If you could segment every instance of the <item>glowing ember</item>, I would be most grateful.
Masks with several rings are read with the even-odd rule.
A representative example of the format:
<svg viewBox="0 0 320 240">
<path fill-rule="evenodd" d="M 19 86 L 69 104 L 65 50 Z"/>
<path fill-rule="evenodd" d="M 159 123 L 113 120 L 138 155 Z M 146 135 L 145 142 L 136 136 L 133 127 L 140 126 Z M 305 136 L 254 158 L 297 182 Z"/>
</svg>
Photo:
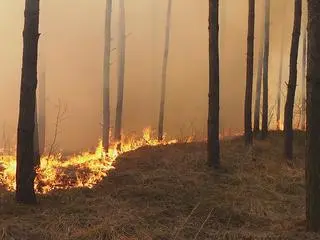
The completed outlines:
<svg viewBox="0 0 320 240">
<path fill-rule="evenodd" d="M 37 169 L 37 176 L 35 182 L 35 188 L 38 193 L 47 193 L 52 190 L 57 189 L 66 189 L 80 187 L 86 187 L 91 188 L 105 177 L 109 170 L 113 168 L 112 164 L 120 154 L 145 146 L 166 145 L 176 143 L 178 140 L 165 141 L 167 140 L 159 141 L 153 138 L 151 128 L 147 128 L 143 130 L 143 138 L 137 138 L 133 137 L 129 138 L 125 138 L 121 143 L 121 151 L 117 150 L 117 143 L 112 144 L 107 154 L 104 150 L 101 141 L 96 149 L 95 153 L 86 152 L 64 159 L 61 153 L 53 156 L 44 156 L 41 160 L 41 165 L 39 169 Z M 11 155 L 2 155 L 0 158 L 0 182 L 8 191 L 14 191 L 16 183 L 15 181 L 16 161 L 15 156 Z M 189 138 L 188 142 L 192 140 Z"/>
</svg>

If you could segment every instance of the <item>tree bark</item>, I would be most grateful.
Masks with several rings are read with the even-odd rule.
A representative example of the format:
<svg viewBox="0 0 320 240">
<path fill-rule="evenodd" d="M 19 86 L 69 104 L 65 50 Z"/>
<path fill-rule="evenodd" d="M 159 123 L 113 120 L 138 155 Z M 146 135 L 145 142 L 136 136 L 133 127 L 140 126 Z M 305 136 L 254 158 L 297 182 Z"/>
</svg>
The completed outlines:
<svg viewBox="0 0 320 240">
<path fill-rule="evenodd" d="M 268 134 L 268 78 L 269 70 L 268 72 L 269 66 L 269 48 L 270 28 L 270 0 L 265 0 L 265 20 L 264 51 L 264 61 L 263 66 L 264 64 L 263 77 L 263 100 L 262 121 L 262 125 L 261 138 L 265 140 Z"/>
<path fill-rule="evenodd" d="M 20 98 L 19 115 L 17 137 L 17 156 L 16 179 L 16 201 L 25 204 L 36 204 L 36 197 L 34 189 L 34 181 L 36 174 L 35 169 L 34 146 L 35 114 L 36 99 L 37 77 L 37 64 L 38 50 L 39 28 L 39 0 L 25 0 L 25 18 L 23 36 L 23 49 L 22 70 L 21 81 Z"/>
<path fill-rule="evenodd" d="M 172 0 L 168 0 L 166 27 L 165 38 L 165 46 L 163 59 L 162 72 L 161 96 L 160 105 L 159 123 L 158 128 L 158 140 L 161 141 L 163 140 L 164 128 L 164 117 L 165 99 L 166 91 L 167 71 L 168 58 L 169 50 L 170 38 L 171 22 L 172 2 Z"/>
<path fill-rule="evenodd" d="M 304 130 L 306 129 L 306 60 L 307 50 L 306 52 L 307 46 L 307 39 L 306 35 L 307 35 L 306 31 L 304 29 L 303 36 L 303 40 L 302 59 L 302 63 L 301 80 L 302 84 L 301 91 L 301 102 L 302 100 L 301 107 L 301 129 Z"/>
<path fill-rule="evenodd" d="M 110 137 L 109 139 L 110 127 L 110 64 L 111 42 L 111 31 L 112 9 L 112 0 L 106 0 L 106 6 L 105 27 L 105 31 L 104 54 L 103 77 L 103 115 L 102 138 L 102 144 L 105 151 L 108 152 L 109 147 L 109 143 Z"/>
<path fill-rule="evenodd" d="M 208 141 L 207 145 L 208 151 L 208 163 L 215 168 L 220 168 L 220 153 L 219 130 L 219 89 L 220 85 L 219 74 L 219 22 L 219 0 L 209 0 L 209 98 L 208 121 Z"/>
<path fill-rule="evenodd" d="M 248 145 L 252 145 L 253 141 L 252 126 L 252 98 L 253 80 L 253 76 L 254 54 L 254 37 L 255 15 L 255 0 L 249 0 L 248 26 L 247 47 L 247 70 L 246 83 L 245 106 L 245 144 Z"/>
<path fill-rule="evenodd" d="M 255 102 L 254 121 L 254 129 L 253 131 L 255 136 L 257 136 L 260 131 L 260 122 L 261 102 L 261 87 L 262 83 L 263 65 L 263 58 L 264 52 L 263 54 L 264 48 L 263 41 L 260 45 L 259 55 L 258 60 L 258 67 L 257 74 L 256 89 Z"/>
<path fill-rule="evenodd" d="M 45 148 L 46 128 L 46 78 L 45 73 L 44 71 L 41 75 L 41 78 L 39 82 L 39 119 L 38 123 L 39 129 L 38 133 L 39 135 L 39 154 L 40 156 L 44 154 Z"/>
<path fill-rule="evenodd" d="M 306 211 L 307 229 L 311 231 L 320 232 L 320 192 L 319 188 L 320 184 L 320 126 L 320 70 L 320 17 L 320 2 L 317 0 L 308 0 L 308 22 L 307 67 L 307 135 L 306 158 Z"/>
<path fill-rule="evenodd" d="M 284 126 L 284 151 L 286 159 L 292 160 L 293 156 L 293 115 L 295 96 L 297 81 L 297 60 L 298 56 L 299 42 L 301 27 L 302 4 L 302 0 L 295 0 L 295 4 L 294 23 L 293 28 L 291 48 L 290 59 L 290 68 L 289 81 L 287 85 L 288 86 L 287 95 L 285 107 Z"/>
<path fill-rule="evenodd" d="M 125 50 L 126 46 L 125 19 L 125 9 L 124 0 L 119 0 L 120 13 L 119 16 L 119 33 L 118 54 L 118 79 L 117 100 L 116 114 L 115 131 L 115 139 L 118 143 L 118 148 L 120 148 L 121 144 L 121 140 L 122 120 L 123 104 L 124 86 L 125 64 Z"/>
</svg>

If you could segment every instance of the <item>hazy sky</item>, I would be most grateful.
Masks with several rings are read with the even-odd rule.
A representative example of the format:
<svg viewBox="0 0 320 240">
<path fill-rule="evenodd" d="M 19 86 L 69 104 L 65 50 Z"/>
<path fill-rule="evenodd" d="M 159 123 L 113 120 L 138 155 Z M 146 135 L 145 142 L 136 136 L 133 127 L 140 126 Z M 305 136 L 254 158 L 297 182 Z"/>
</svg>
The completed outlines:
<svg viewBox="0 0 320 240">
<path fill-rule="evenodd" d="M 101 132 L 102 81 L 105 0 L 41 0 L 41 27 L 39 72 L 46 70 L 47 80 L 47 125 L 49 133 L 48 140 L 50 144 L 54 127 L 58 99 L 68 105 L 67 120 L 62 124 L 59 139 L 60 146 L 65 149 L 88 148 L 96 144 Z M 165 129 L 168 135 L 179 136 L 180 134 L 189 135 L 192 128 L 202 134 L 205 129 L 207 119 L 208 67 L 208 1 L 192 0 L 173 0 L 172 31 L 169 57 L 167 93 L 165 119 Z M 159 106 L 161 71 L 167 0 L 126 0 L 127 32 L 132 34 L 127 38 L 124 111 L 123 120 L 124 131 L 141 131 L 144 126 L 157 127 Z M 241 130 L 243 123 L 243 104 L 245 80 L 247 12 L 247 0 L 226 0 L 221 2 L 222 8 L 221 13 L 223 17 L 221 49 L 221 128 Z M 21 66 L 23 15 L 24 0 L 0 0 L 0 34 L 1 38 L 0 53 L 0 110 L 0 130 L 5 123 L 6 132 L 14 144 L 17 119 Z M 292 24 L 293 1 L 281 0 L 272 0 L 270 74 L 271 104 L 273 104 L 279 68 L 279 54 L 281 31 L 285 23 L 286 55 L 289 53 Z M 112 124 L 114 121 L 117 72 L 117 54 L 113 51 L 112 56 Z M 115 0 L 113 20 L 113 47 L 117 47 L 118 4 Z M 261 33 L 261 26 L 263 1 L 257 1 L 257 35 Z M 256 36 L 256 50 L 260 42 L 260 37 Z M 285 60 L 288 67 L 288 56 Z M 287 67 L 284 75 L 287 76 Z"/>
</svg>

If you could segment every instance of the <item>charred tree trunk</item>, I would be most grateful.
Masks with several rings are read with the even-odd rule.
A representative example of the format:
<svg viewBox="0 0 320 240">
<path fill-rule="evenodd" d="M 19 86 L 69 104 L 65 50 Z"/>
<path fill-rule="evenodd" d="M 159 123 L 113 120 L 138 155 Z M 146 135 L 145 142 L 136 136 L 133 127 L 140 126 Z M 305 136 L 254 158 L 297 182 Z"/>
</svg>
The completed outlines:
<svg viewBox="0 0 320 240">
<path fill-rule="evenodd" d="M 320 69 L 320 17 L 319 19 L 320 11 L 320 2 L 317 0 L 308 0 L 308 22 L 307 67 L 307 137 L 306 160 L 306 209 L 307 229 L 310 231 L 320 232 L 320 192 L 319 188 L 320 184 L 320 137 Z"/>
<path fill-rule="evenodd" d="M 171 20 L 172 0 L 168 0 L 167 15 L 166 29 L 165 36 L 165 46 L 163 59 L 162 72 L 161 96 L 160 105 L 159 123 L 158 128 L 158 140 L 161 141 L 163 140 L 164 128 L 164 114 L 166 89 L 167 73 L 167 68 L 169 49 L 170 38 Z"/>
<path fill-rule="evenodd" d="M 34 146 L 35 114 L 36 100 L 37 76 L 38 38 L 39 40 L 39 0 L 25 0 L 25 18 L 23 36 L 23 48 L 22 71 L 21 79 L 20 100 L 19 114 L 17 138 L 17 156 L 16 179 L 16 201 L 25 204 L 36 204 L 36 197 L 34 189 L 34 181 L 36 174 L 35 169 Z"/>
<path fill-rule="evenodd" d="M 109 139 L 110 127 L 110 68 L 111 36 L 111 30 L 112 8 L 112 0 L 106 0 L 106 6 L 105 27 L 105 31 L 104 54 L 103 77 L 103 115 L 102 138 L 102 144 L 105 151 L 108 152 L 109 147 L 109 143 L 110 137 Z"/>
<path fill-rule="evenodd" d="M 277 102 L 277 107 L 276 122 L 276 126 L 277 130 L 280 130 L 281 128 L 281 93 L 282 83 L 283 69 L 283 65 L 284 47 L 284 26 L 282 30 L 281 44 L 280 61 L 279 77 L 278 82 Z"/>
<path fill-rule="evenodd" d="M 269 66 L 269 48 L 270 28 L 270 0 L 265 0 L 265 23 L 264 44 L 264 61 L 263 66 L 264 64 L 263 77 L 263 99 L 262 120 L 262 125 L 261 138 L 264 139 L 267 137 L 268 133 L 268 78 L 269 70 L 268 72 Z"/>
<path fill-rule="evenodd" d="M 257 79 L 256 84 L 255 106 L 254 115 L 254 129 L 253 131 L 255 136 L 257 136 L 260 130 L 260 122 L 261 102 L 261 89 L 262 83 L 263 63 L 263 53 L 264 49 L 263 46 L 264 46 L 262 42 L 260 45 L 260 47 L 258 61 Z"/>
<path fill-rule="evenodd" d="M 220 85 L 219 76 L 219 25 L 218 21 L 219 17 L 219 0 L 209 0 L 209 98 L 208 121 L 208 141 L 207 145 L 208 151 L 208 163 L 215 168 L 220 168 L 220 153 L 219 130 L 219 89 Z"/>
<path fill-rule="evenodd" d="M 117 100 L 116 114 L 115 131 L 115 139 L 118 143 L 118 148 L 120 148 L 121 144 L 121 140 L 122 120 L 123 104 L 124 86 L 125 64 L 125 49 L 126 45 L 125 20 L 125 9 L 124 0 L 119 0 L 120 11 L 119 18 L 119 33 L 118 54 L 118 79 Z"/>
<path fill-rule="evenodd" d="M 301 109 L 301 129 L 304 130 L 306 129 L 306 60 L 307 50 L 306 52 L 307 46 L 307 42 L 306 31 L 304 30 L 303 36 L 303 40 L 302 59 L 302 63 L 301 80 L 302 84 L 301 93 L 301 102 L 302 100 Z"/>
<path fill-rule="evenodd" d="M 287 85 L 288 86 L 287 95 L 285 107 L 284 124 L 284 136 L 285 134 L 284 148 L 285 158 L 292 160 L 293 156 L 293 115 L 295 96 L 297 80 L 297 60 L 298 56 L 299 42 L 301 27 L 302 4 L 302 0 L 295 0 L 295 6 L 294 21 L 292 39 L 290 58 L 290 68 L 289 81 Z"/>
<path fill-rule="evenodd" d="M 39 128 L 38 127 L 39 141 L 39 154 L 40 156 L 44 154 L 45 148 L 46 128 L 46 79 L 45 72 L 43 72 L 41 76 L 41 78 L 39 82 L 39 114 L 38 118 L 39 118 L 38 124 Z"/>
<path fill-rule="evenodd" d="M 254 54 L 254 37 L 255 15 L 255 0 L 249 0 L 248 28 L 247 45 L 247 70 L 246 83 L 245 106 L 245 144 L 248 145 L 252 145 L 253 141 L 252 128 L 252 98 L 253 80 L 253 76 Z"/>
</svg>

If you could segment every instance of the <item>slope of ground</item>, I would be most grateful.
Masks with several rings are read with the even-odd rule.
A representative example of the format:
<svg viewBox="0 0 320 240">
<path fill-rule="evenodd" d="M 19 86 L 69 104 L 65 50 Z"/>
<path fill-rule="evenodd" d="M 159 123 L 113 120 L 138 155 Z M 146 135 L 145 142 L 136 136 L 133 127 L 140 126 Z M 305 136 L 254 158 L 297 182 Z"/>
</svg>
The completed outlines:
<svg viewBox="0 0 320 240">
<path fill-rule="evenodd" d="M 140 149 L 121 156 L 107 178 L 93 189 L 77 189 L 65 191 L 59 191 L 39 197 L 40 202 L 38 206 L 29 207 L 16 205 L 13 200 L 13 194 L 1 190 L 0 221 L 0 239 L 33 240 L 41 239 L 64 240 L 70 239 L 85 240 L 104 239 L 117 240 L 152 239 L 156 240 L 177 239 L 287 239 L 320 239 L 320 235 L 306 234 L 304 230 L 305 195 L 303 162 L 304 150 L 304 137 L 298 133 L 295 142 L 296 157 L 293 167 L 289 167 L 282 157 L 282 137 L 274 132 L 266 142 L 256 142 L 252 151 L 245 150 L 242 139 L 222 141 L 222 170 L 214 171 L 206 166 L 206 147 L 204 143 L 181 144 Z"/>
</svg>

